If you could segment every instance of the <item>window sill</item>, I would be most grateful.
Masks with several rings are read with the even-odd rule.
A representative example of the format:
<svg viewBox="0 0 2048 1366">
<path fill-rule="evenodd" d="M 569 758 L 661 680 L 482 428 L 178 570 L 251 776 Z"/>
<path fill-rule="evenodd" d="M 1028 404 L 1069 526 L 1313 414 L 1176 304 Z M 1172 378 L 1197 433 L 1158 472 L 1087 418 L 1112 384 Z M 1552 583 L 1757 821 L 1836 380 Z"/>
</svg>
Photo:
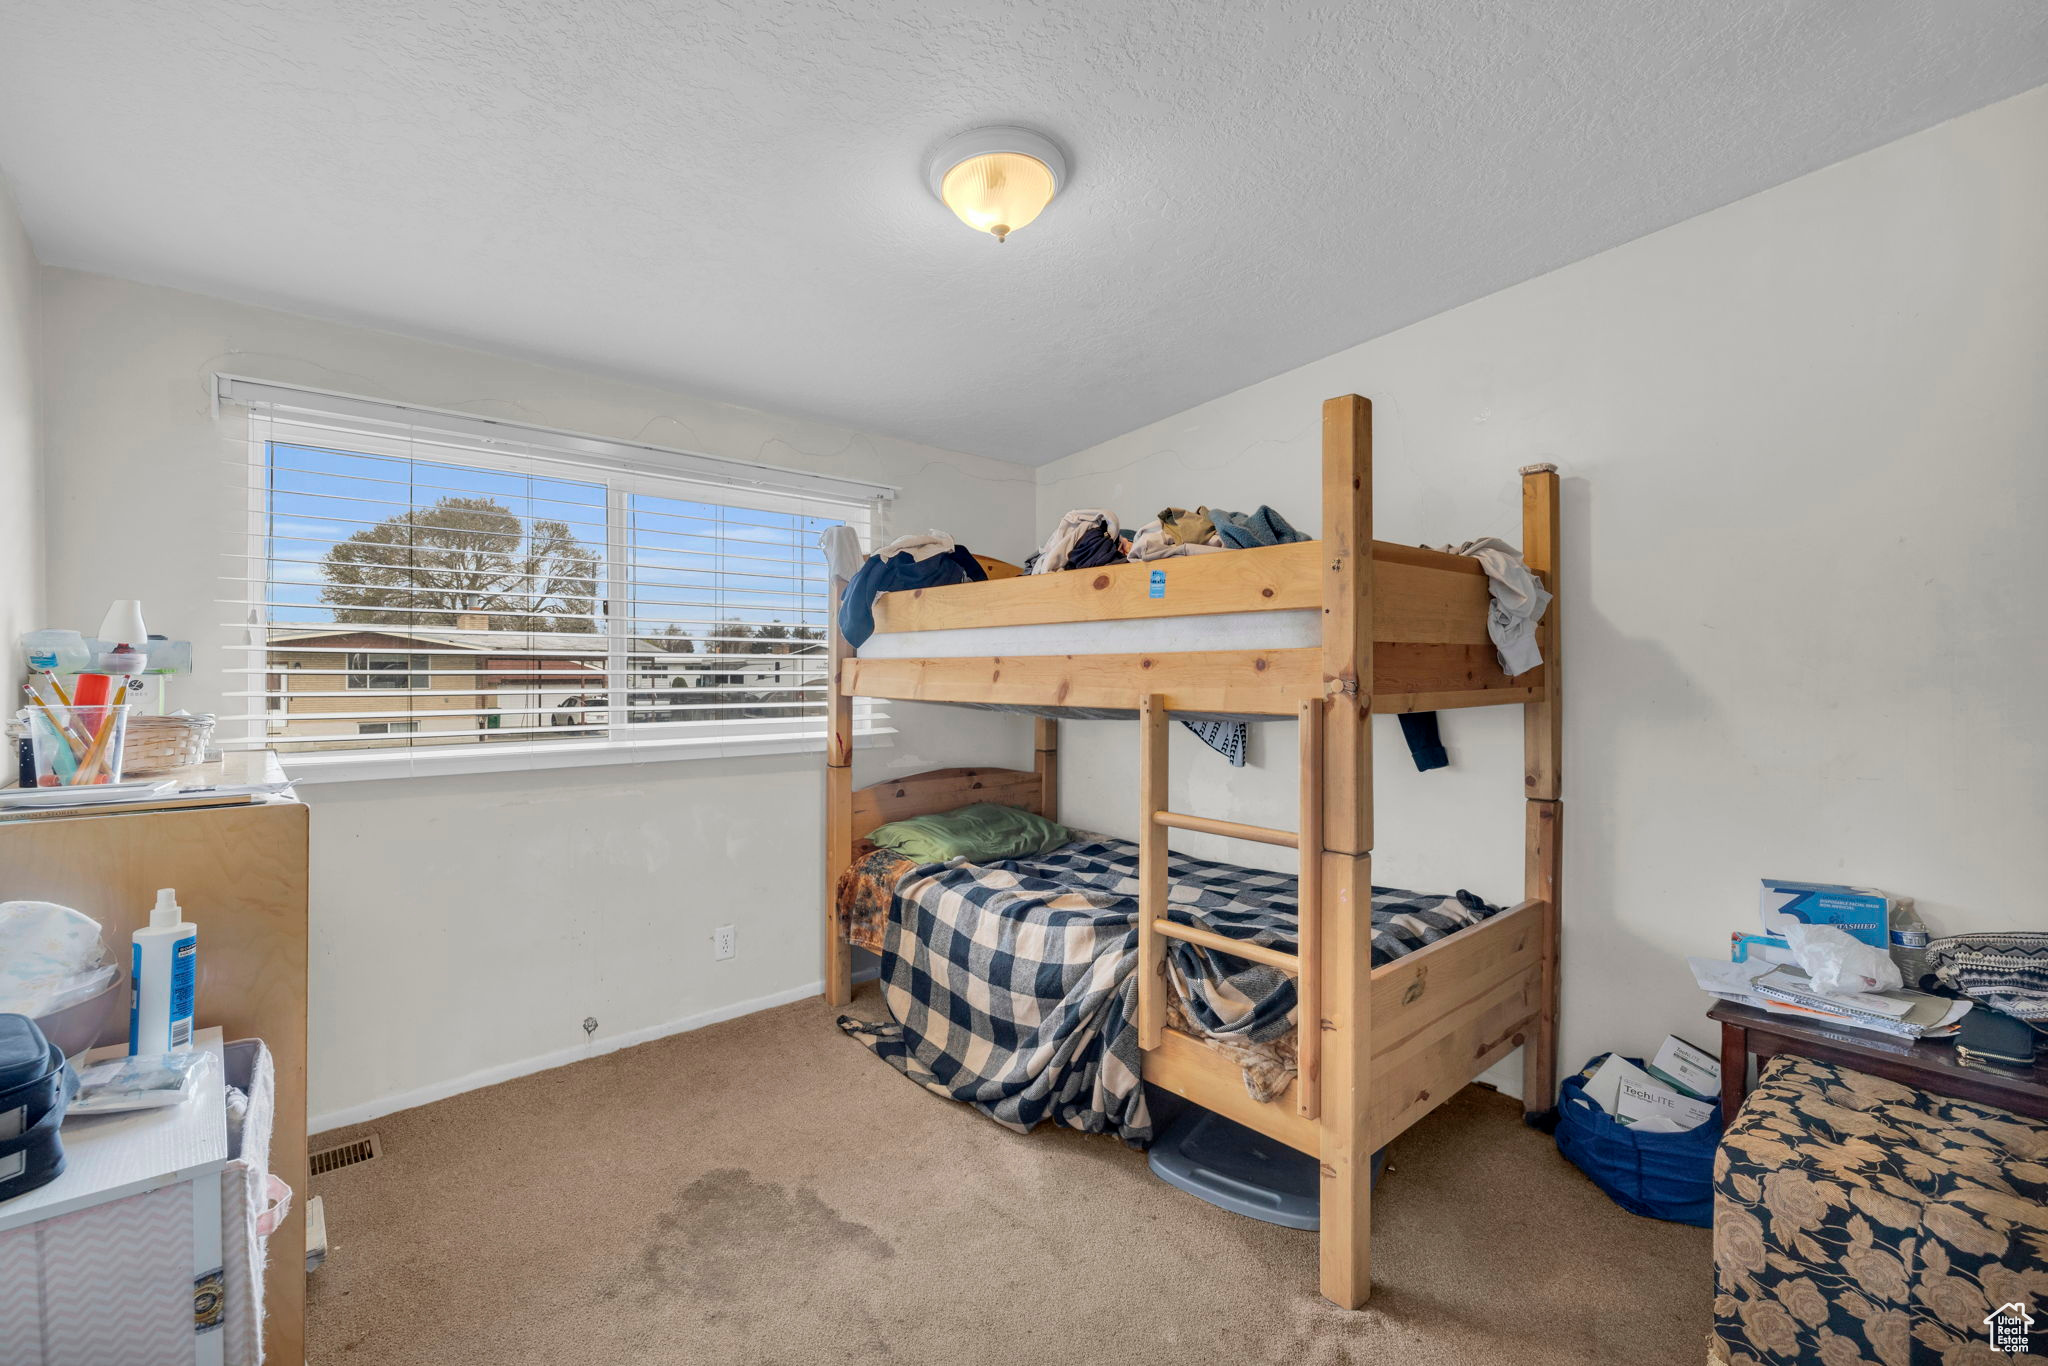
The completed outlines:
<svg viewBox="0 0 2048 1366">
<path fill-rule="evenodd" d="M 279 755 L 286 775 L 297 784 L 406 780 L 423 777 L 661 763 L 678 761 L 824 752 L 821 742 L 808 738 L 761 739 L 714 738 L 691 740 L 652 740 L 626 744 L 550 742 L 532 745 L 422 747 L 401 752 L 387 751 L 374 755 L 331 753 Z M 891 746 L 894 728 L 881 728 L 856 735 L 854 745 L 856 751 Z"/>
</svg>

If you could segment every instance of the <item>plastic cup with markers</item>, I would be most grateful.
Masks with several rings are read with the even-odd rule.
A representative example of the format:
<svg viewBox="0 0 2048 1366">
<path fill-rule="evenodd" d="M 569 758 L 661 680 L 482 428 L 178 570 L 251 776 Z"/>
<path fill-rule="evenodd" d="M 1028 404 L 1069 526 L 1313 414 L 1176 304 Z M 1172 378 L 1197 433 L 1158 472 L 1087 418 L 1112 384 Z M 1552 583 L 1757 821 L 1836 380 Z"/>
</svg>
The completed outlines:
<svg viewBox="0 0 2048 1366">
<path fill-rule="evenodd" d="M 23 717 L 29 729 L 38 787 L 82 786 L 120 783 L 130 705 L 126 704 L 68 707 L 40 702 L 24 710 Z"/>
</svg>

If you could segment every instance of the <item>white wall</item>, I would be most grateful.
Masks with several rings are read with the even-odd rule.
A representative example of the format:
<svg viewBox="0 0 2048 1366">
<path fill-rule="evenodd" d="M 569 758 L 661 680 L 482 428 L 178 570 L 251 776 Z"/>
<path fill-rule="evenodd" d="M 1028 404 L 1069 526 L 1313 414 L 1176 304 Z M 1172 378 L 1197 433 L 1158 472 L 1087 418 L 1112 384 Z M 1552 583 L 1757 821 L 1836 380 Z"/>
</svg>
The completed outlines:
<svg viewBox="0 0 2048 1366">
<path fill-rule="evenodd" d="M 2037 924 L 2048 873 L 2048 710 L 2035 683 L 2048 672 L 2030 541 L 2048 513 L 2048 160 L 2048 90 L 2041 89 L 1068 457 L 1039 473 L 1038 525 L 1070 506 L 1110 506 L 1135 523 L 1165 504 L 1274 505 L 1314 527 L 1319 401 L 1354 389 L 1376 399 L 1380 536 L 1429 543 L 1518 532 L 1516 465 L 1554 458 L 1565 472 L 1567 1062 L 1676 1029 L 1704 1034 L 1681 955 L 1720 952 L 1729 929 L 1750 925 L 1761 874 L 1864 881 L 1918 896 L 1939 930 Z M 818 978 L 819 774 L 810 758 L 760 758 L 313 787 L 313 1111 L 318 1118 L 358 1117 L 808 989 Z M 1011 559 L 1029 551 L 1030 473 L 1004 464 L 445 346 L 70 271 L 40 276 L 48 621 L 90 624 L 113 596 L 143 595 L 154 627 L 218 643 L 218 548 L 229 533 L 238 425 L 211 416 L 210 375 L 223 370 L 903 484 L 897 528 L 944 527 Z M 1519 717 L 1505 709 L 1445 715 L 1454 770 L 1415 775 L 1390 721 L 1379 731 L 1378 881 L 1520 895 Z M 29 256 L 11 212 L 0 210 L 0 627 L 40 623 L 35 527 Z M 1285 825 L 1293 786 L 1290 728 L 1256 730 L 1251 768 L 1233 771 L 1184 736 L 1177 746 L 1176 807 Z M 961 762 L 1026 762 L 1028 728 L 1018 719 L 908 707 L 898 746 L 861 755 L 862 777 Z M 1136 763 L 1131 726 L 1074 724 L 1066 730 L 1063 812 L 1074 822 L 1128 832 Z M 714 964 L 708 936 L 722 922 L 740 925 L 739 958 Z M 194 708 L 219 706 L 213 674 L 180 698 Z"/>
<path fill-rule="evenodd" d="M 813 991 L 821 971 L 822 759 L 796 755 L 304 787 L 312 812 L 311 1108 L 316 1121 L 361 1118 L 614 1044 Z M 210 413 L 211 375 L 224 371 L 901 485 L 895 527 L 955 529 L 975 547 L 1012 559 L 1029 552 L 1031 473 L 1016 466 L 465 350 L 98 276 L 53 269 L 43 272 L 51 619 L 90 626 L 114 596 L 142 596 L 153 629 L 213 644 L 179 702 L 221 711 L 220 550 L 239 525 L 230 494 L 246 453 L 246 422 Z M 897 745 L 858 755 L 856 781 L 960 762 L 1029 763 L 1029 726 L 1022 719 L 908 706 Z M 712 961 L 711 931 L 737 924 L 738 957 Z M 580 1026 L 587 1015 L 601 1022 L 591 1045 Z"/>
<path fill-rule="evenodd" d="M 1069 507 L 1108 507 L 1135 523 L 1167 505 L 1275 506 L 1308 530 L 1317 526 L 1319 403 L 1352 390 L 1375 400 L 1377 535 L 1432 545 L 1490 533 L 1519 541 L 1517 465 L 1553 459 L 1564 473 L 1565 826 L 1564 1064 L 1574 1067 L 1596 1049 L 1652 1047 L 1667 1029 L 1712 1042 L 1682 956 L 1724 955 L 1730 930 L 1754 927 L 1759 876 L 1844 880 L 1916 895 L 1937 931 L 2048 925 L 2048 703 L 2039 562 L 2048 504 L 2048 87 L 1949 123 L 1075 454 L 1041 470 L 1040 524 Z M 1390 718 L 1376 726 L 1377 882 L 1514 900 L 1521 894 L 1520 715 L 1504 708 L 1444 714 L 1452 770 L 1415 774 Z M 1175 743 L 1174 809 L 1289 826 L 1293 729 L 1275 724 L 1251 767 L 1235 772 L 1184 735 Z M 1068 819 L 1128 833 L 1135 796 L 1133 728 L 1103 723 L 1068 727 L 1062 812 Z"/>
<path fill-rule="evenodd" d="M 37 264 L 4 178 L 0 178 L 0 648 L 5 650 L 6 665 L 0 668 L 0 684 L 14 700 L 23 665 L 15 640 L 24 631 L 41 627 L 43 607 L 43 552 L 36 393 Z M 14 759 L 10 748 L 4 759 L 9 782 Z M 1 711 L 10 716 L 15 708 L 12 700 Z"/>
</svg>

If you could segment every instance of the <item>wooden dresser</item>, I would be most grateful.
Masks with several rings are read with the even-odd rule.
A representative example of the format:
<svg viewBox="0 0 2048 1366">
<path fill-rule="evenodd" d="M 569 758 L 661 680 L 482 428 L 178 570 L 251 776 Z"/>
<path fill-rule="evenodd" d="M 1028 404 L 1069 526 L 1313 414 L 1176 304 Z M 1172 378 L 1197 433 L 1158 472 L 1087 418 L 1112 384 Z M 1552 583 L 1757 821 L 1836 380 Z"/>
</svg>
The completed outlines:
<svg viewBox="0 0 2048 1366">
<path fill-rule="evenodd" d="M 0 900 L 43 899 L 76 908 L 100 922 L 109 952 L 125 967 L 129 935 L 146 921 L 158 887 L 175 887 L 184 915 L 198 926 L 201 946 L 195 1024 L 220 1027 L 227 1039 L 261 1037 L 274 1055 L 277 1107 L 271 1154 L 272 1170 L 294 1189 L 292 1214 L 271 1239 L 267 1285 L 266 1356 L 279 1366 L 297 1366 L 304 1361 L 304 1207 L 308 1198 L 306 1054 L 308 811 L 289 797 L 266 797 L 239 804 L 49 813 L 0 819 Z M 102 1032 L 101 1043 L 125 1039 L 126 1013 Z"/>
</svg>

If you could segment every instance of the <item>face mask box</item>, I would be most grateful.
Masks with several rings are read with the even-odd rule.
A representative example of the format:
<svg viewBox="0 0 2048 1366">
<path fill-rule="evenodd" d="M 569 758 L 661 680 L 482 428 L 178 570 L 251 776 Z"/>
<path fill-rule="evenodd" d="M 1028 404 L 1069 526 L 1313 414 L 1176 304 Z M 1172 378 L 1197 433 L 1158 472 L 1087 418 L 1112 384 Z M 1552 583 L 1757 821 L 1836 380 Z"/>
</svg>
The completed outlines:
<svg viewBox="0 0 2048 1366">
<path fill-rule="evenodd" d="M 1796 959 L 1791 952 L 1788 941 L 1781 937 L 1736 931 L 1731 933 L 1731 949 L 1730 960 L 1735 963 L 1760 962 L 1776 964 L 1796 964 Z"/>
<path fill-rule="evenodd" d="M 1780 934 L 1788 923 L 1834 926 L 1868 944 L 1883 949 L 1889 945 L 1889 899 L 1882 893 L 1870 889 L 1818 883 L 1765 879 L 1761 883 L 1761 924 L 1767 934 Z"/>
</svg>

